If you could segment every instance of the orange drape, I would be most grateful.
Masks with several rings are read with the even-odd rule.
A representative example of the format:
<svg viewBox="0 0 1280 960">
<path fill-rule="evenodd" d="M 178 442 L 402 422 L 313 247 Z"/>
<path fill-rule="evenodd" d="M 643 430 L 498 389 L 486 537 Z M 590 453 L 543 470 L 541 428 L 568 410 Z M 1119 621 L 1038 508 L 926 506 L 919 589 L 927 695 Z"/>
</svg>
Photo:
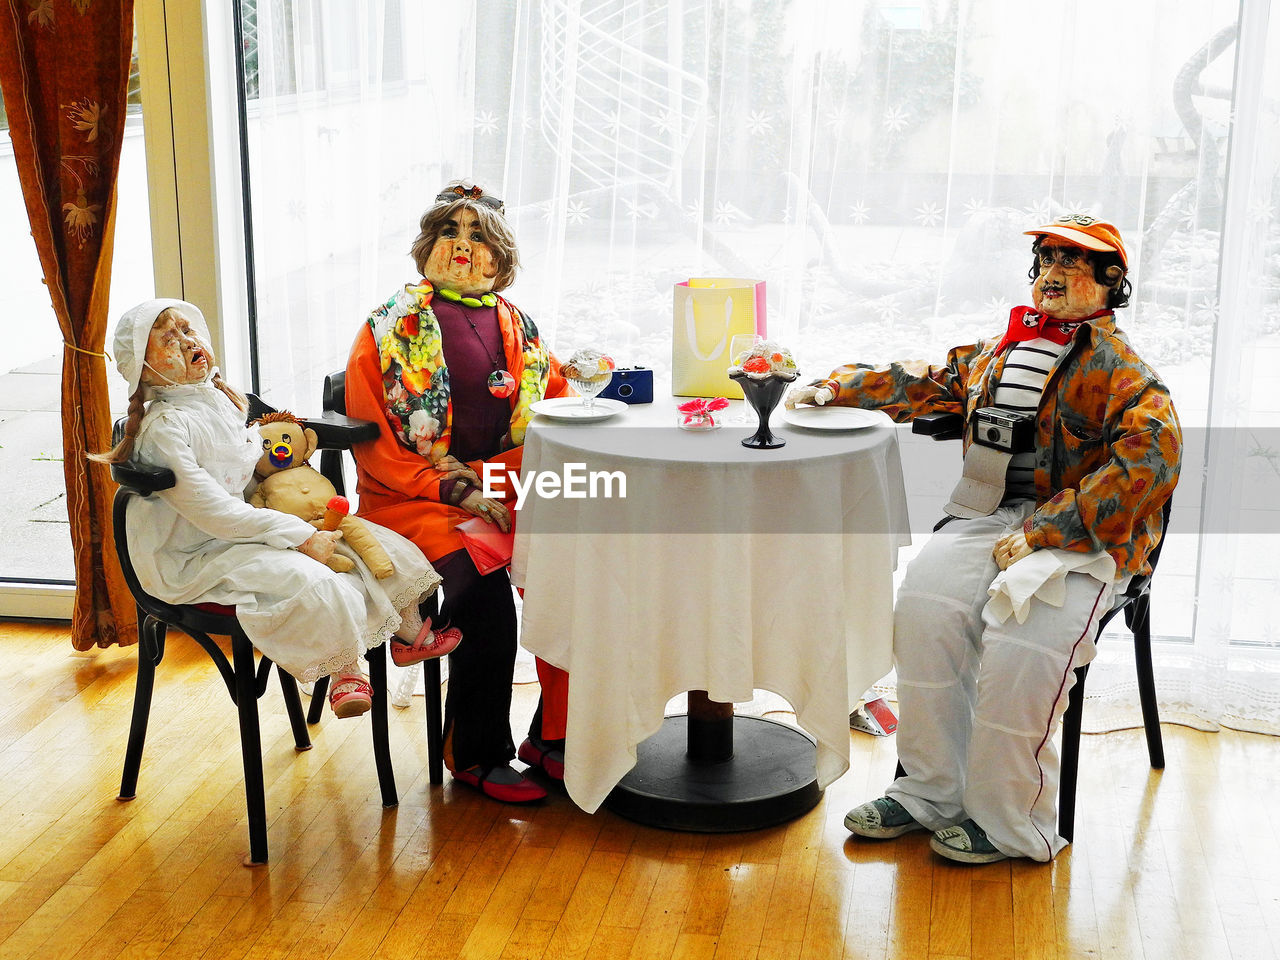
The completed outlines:
<svg viewBox="0 0 1280 960">
<path fill-rule="evenodd" d="M 108 449 L 111 429 L 103 349 L 106 334 L 118 167 L 124 123 L 133 31 L 133 0 L 0 0 L 0 83 L 29 220 L 53 305 L 65 344 L 62 371 L 62 417 L 65 479 L 77 585 L 72 641 L 78 650 L 136 641 L 135 607 L 116 564 L 111 519 L 112 484 L 107 467 L 86 462 L 86 453 Z"/>
</svg>

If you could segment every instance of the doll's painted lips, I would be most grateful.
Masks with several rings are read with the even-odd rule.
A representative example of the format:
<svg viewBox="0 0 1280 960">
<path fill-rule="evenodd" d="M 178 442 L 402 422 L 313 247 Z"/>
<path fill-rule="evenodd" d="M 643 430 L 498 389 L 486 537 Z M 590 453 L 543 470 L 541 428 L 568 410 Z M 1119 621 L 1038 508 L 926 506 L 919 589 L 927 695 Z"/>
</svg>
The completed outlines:
<svg viewBox="0 0 1280 960">
<path fill-rule="evenodd" d="M 454 258 L 454 262 L 461 265 L 465 265 L 471 263 L 467 257 L 459 255 Z"/>
</svg>

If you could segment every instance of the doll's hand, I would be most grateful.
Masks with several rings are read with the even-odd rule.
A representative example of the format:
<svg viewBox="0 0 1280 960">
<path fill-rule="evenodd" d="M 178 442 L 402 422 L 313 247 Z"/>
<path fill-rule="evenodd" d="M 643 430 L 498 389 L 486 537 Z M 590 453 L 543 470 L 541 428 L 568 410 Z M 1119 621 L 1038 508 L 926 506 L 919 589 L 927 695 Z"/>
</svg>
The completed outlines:
<svg viewBox="0 0 1280 960">
<path fill-rule="evenodd" d="M 1029 555 L 1033 552 L 1033 548 L 1027 544 L 1025 533 L 1018 531 L 1006 535 L 998 540 L 993 550 L 993 556 L 999 568 L 1003 571 L 1018 560 Z"/>
<path fill-rule="evenodd" d="M 471 491 L 458 505 L 474 516 L 480 516 L 490 523 L 496 523 L 503 532 L 507 532 L 511 529 L 510 513 L 507 507 L 500 501 L 483 497 L 480 491 Z"/>
<path fill-rule="evenodd" d="M 451 455 L 446 455 L 433 462 L 434 468 L 442 472 L 441 480 L 462 480 L 476 485 L 480 485 L 480 480 L 475 471 Z"/>
<path fill-rule="evenodd" d="M 295 549 L 321 563 L 325 563 L 333 556 L 336 544 L 343 536 L 341 531 L 317 531 Z"/>
<path fill-rule="evenodd" d="M 786 409 L 793 409 L 799 404 L 807 404 L 824 405 L 835 399 L 835 393 L 827 385 L 808 385 L 794 388 L 785 399 L 784 404 Z"/>
</svg>

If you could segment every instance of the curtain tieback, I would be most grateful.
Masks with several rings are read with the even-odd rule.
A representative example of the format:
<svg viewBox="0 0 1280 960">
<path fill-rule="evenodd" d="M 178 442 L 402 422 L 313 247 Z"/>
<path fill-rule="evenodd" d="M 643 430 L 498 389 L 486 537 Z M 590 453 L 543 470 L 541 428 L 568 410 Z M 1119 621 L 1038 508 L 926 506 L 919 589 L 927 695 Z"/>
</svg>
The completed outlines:
<svg viewBox="0 0 1280 960">
<path fill-rule="evenodd" d="M 76 345 L 64 340 L 64 346 L 77 352 L 91 356 L 100 357 L 114 361 L 110 354 L 104 351 L 100 352 L 91 351 L 81 348 Z"/>
</svg>

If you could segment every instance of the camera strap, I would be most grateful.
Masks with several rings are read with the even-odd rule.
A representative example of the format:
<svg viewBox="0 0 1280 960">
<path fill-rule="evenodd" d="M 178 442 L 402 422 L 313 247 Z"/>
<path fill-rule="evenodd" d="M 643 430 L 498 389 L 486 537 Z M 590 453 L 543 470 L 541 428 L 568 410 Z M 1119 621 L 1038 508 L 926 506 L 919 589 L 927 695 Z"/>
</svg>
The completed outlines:
<svg viewBox="0 0 1280 960">
<path fill-rule="evenodd" d="M 963 476 L 957 485 L 944 509 L 951 516 L 962 519 L 970 519 L 992 515 L 1005 497 L 1007 468 L 1013 456 L 1011 452 L 1000 450 L 976 442 L 971 444 L 964 457 Z"/>
</svg>

